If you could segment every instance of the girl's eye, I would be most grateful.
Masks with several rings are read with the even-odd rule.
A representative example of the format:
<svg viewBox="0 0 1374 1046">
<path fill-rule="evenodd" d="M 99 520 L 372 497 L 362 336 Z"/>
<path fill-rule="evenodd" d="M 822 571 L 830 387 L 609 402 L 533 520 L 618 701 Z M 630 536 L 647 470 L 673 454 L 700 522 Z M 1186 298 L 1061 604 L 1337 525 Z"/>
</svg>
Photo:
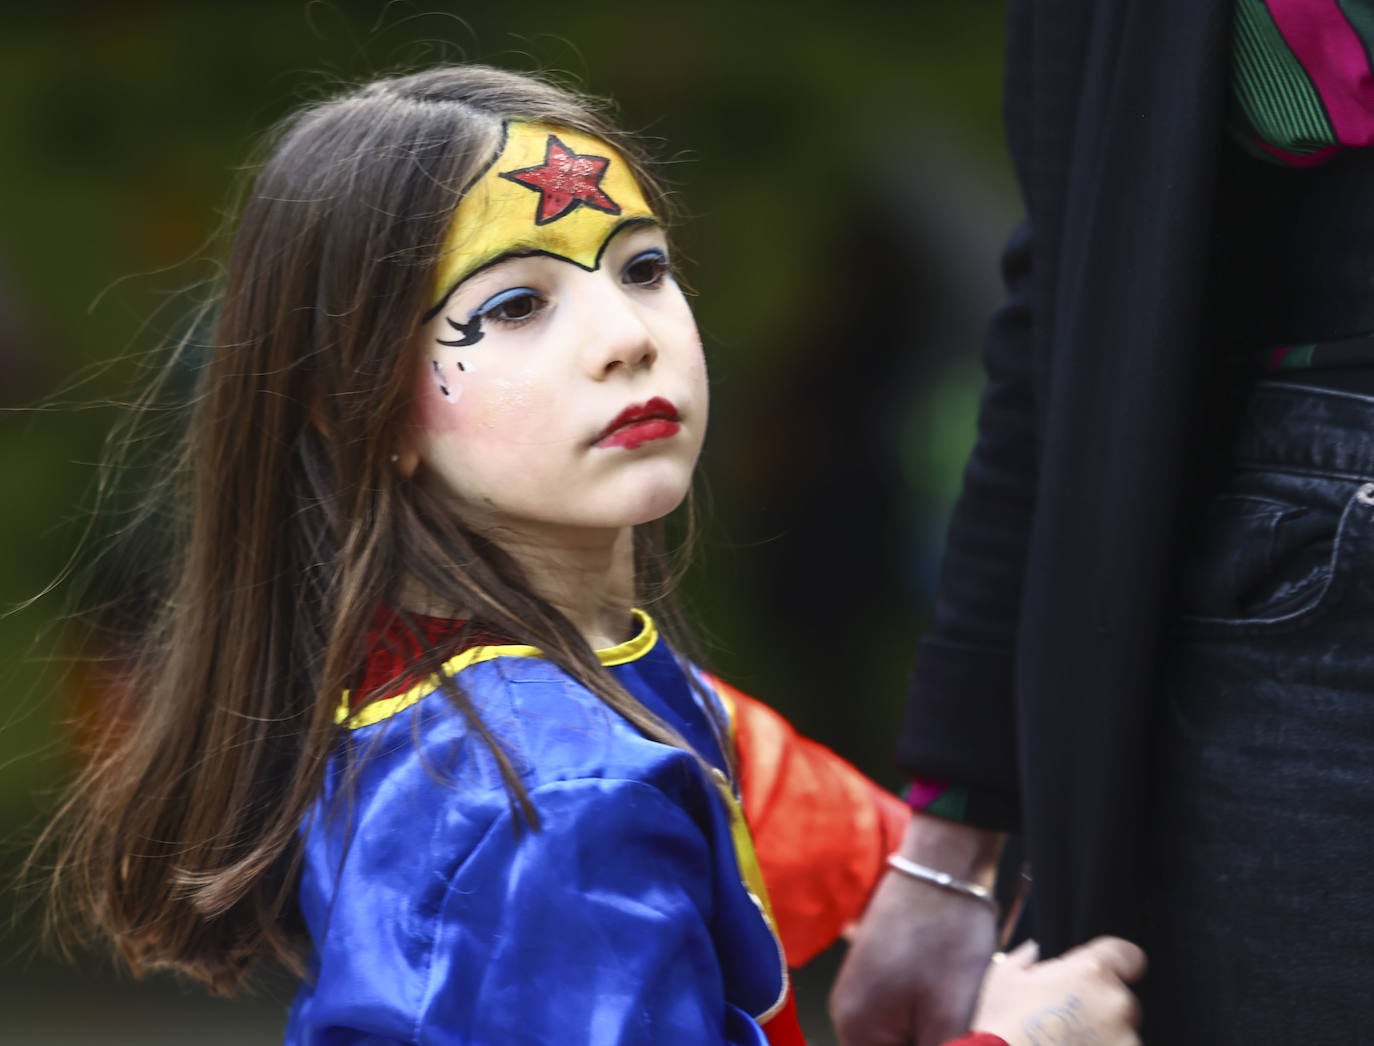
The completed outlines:
<svg viewBox="0 0 1374 1046">
<path fill-rule="evenodd" d="M 494 295 L 474 311 L 473 316 L 484 320 L 490 320 L 500 323 L 517 324 L 530 318 L 542 307 L 544 301 L 538 293 L 529 288 L 512 288 Z"/>
<path fill-rule="evenodd" d="M 656 287 L 670 274 L 670 265 L 665 251 L 655 248 L 641 253 L 630 260 L 623 269 L 623 280 L 626 284 L 643 287 Z"/>
</svg>

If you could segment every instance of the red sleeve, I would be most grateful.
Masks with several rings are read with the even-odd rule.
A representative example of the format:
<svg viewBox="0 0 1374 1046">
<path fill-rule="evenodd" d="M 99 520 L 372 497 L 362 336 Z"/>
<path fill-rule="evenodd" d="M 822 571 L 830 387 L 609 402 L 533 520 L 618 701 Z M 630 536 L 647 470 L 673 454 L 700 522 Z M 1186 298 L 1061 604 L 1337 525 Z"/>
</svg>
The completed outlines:
<svg viewBox="0 0 1374 1046">
<path fill-rule="evenodd" d="M 983 1032 L 971 1032 L 947 1043 L 943 1046 L 1009 1046 L 1003 1038 L 995 1034 Z"/>
<path fill-rule="evenodd" d="M 896 850 L 911 815 L 910 808 L 830 750 L 798 734 L 780 714 L 717 679 L 710 680 L 728 708 L 739 765 L 743 807 L 789 966 L 800 967 L 836 940 L 847 925 L 859 917 L 885 868 L 886 855 Z"/>
</svg>

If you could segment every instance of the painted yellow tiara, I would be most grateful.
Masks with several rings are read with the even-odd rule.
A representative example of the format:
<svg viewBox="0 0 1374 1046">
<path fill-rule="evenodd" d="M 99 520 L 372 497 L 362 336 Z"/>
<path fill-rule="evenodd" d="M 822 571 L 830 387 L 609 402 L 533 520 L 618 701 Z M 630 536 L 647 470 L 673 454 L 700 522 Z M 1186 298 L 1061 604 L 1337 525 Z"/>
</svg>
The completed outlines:
<svg viewBox="0 0 1374 1046">
<path fill-rule="evenodd" d="M 508 253 L 542 253 L 566 260 L 592 271 L 597 268 L 608 240 L 625 224 L 655 219 L 625 159 L 604 141 L 575 130 L 508 120 L 503 126 L 501 141 L 490 163 L 467 189 L 446 235 L 435 288 L 436 309 L 465 278 Z"/>
</svg>

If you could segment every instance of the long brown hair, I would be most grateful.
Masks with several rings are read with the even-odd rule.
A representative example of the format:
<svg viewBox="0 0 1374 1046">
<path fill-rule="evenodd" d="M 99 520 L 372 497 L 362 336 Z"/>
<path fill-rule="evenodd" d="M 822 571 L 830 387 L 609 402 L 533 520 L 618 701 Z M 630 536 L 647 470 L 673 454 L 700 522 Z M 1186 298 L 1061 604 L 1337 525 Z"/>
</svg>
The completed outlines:
<svg viewBox="0 0 1374 1046">
<path fill-rule="evenodd" d="M 516 118 L 581 130 L 610 142 L 630 161 L 651 204 L 662 214 L 667 204 L 635 145 L 577 95 L 526 76 L 471 66 L 442 68 L 374 83 L 301 112 L 284 123 L 242 207 L 206 359 L 199 370 L 187 435 L 177 461 L 171 564 L 129 686 L 136 698 L 130 722 L 108 734 L 56 817 L 46 839 L 54 857 L 52 918 L 67 938 L 111 940 L 134 971 L 167 966 L 231 992 L 258 958 L 271 957 L 300 970 L 294 903 L 298 827 L 320 790 L 326 761 L 338 738 L 333 716 L 341 693 L 357 676 L 372 618 L 379 606 L 397 606 L 401 578 L 420 585 L 441 605 L 470 608 L 483 627 L 539 648 L 649 736 L 680 745 L 679 737 L 612 680 L 568 620 L 535 594 L 509 555 L 461 525 L 427 484 L 406 481 L 391 463 L 407 425 L 415 355 L 445 231 L 462 192 L 497 145 L 502 120 Z M 673 636 L 678 618 L 665 600 L 667 558 L 652 526 L 636 532 L 639 594 Z M 460 689 L 449 681 L 448 695 L 500 761 L 512 801 L 535 823 L 518 777 Z M 432 648 L 415 670 L 435 670 L 446 651 Z"/>
</svg>

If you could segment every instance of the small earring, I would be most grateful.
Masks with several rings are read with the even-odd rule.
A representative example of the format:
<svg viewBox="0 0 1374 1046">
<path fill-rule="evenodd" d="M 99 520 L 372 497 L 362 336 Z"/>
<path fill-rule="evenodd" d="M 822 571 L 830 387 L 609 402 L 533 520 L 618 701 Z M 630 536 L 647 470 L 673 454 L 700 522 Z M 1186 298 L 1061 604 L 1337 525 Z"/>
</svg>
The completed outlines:
<svg viewBox="0 0 1374 1046">
<path fill-rule="evenodd" d="M 390 461 L 394 464 L 399 462 L 400 458 L 399 454 L 393 453 L 390 457 Z"/>
</svg>

